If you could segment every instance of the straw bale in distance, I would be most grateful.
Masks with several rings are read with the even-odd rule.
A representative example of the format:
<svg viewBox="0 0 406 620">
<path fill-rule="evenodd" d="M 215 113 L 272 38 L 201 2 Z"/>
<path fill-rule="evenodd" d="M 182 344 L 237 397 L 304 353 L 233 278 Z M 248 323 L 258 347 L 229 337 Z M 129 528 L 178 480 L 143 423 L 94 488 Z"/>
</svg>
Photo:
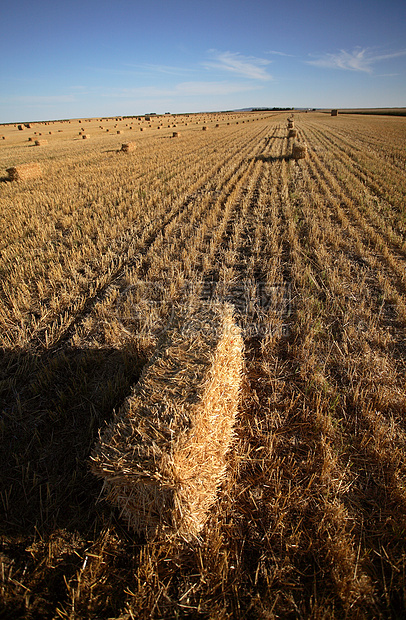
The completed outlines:
<svg viewBox="0 0 406 620">
<path fill-rule="evenodd" d="M 291 129 L 289 129 L 288 134 L 288 138 L 293 138 L 297 136 L 297 130 L 293 128 Z"/>
<path fill-rule="evenodd" d="M 305 144 L 301 144 L 295 143 L 293 146 L 292 153 L 292 157 L 297 160 L 298 159 L 306 158 L 307 156 L 307 147 Z"/>
<path fill-rule="evenodd" d="M 48 144 L 48 141 L 46 139 L 42 139 L 40 140 L 35 140 L 35 146 L 43 146 Z"/>
<path fill-rule="evenodd" d="M 331 112 L 331 116 L 338 116 L 338 110 L 336 109 L 332 109 Z"/>
<path fill-rule="evenodd" d="M 90 137 L 90 135 L 86 134 L 82 134 L 82 139 L 89 139 Z"/>
<path fill-rule="evenodd" d="M 179 137 L 180 136 L 180 132 L 174 131 L 173 134 L 173 138 Z"/>
<path fill-rule="evenodd" d="M 7 172 L 11 181 L 18 180 L 28 180 L 40 177 L 42 173 L 41 165 L 37 162 L 23 164 L 7 169 Z"/>
<path fill-rule="evenodd" d="M 126 153 L 134 151 L 136 149 L 136 145 L 135 142 L 129 142 L 127 143 L 123 143 L 121 147 L 121 151 Z"/>
<path fill-rule="evenodd" d="M 218 485 L 225 474 L 227 452 L 233 437 L 233 427 L 238 406 L 242 372 L 242 356 L 243 340 L 233 320 L 231 305 L 219 304 L 187 312 L 181 311 L 169 326 L 132 394 L 102 435 L 92 454 L 92 471 L 103 480 L 108 500 L 120 508 L 122 516 L 135 531 L 150 533 L 176 533 L 187 539 L 197 536 L 207 518 L 207 511 L 216 499 Z"/>
</svg>

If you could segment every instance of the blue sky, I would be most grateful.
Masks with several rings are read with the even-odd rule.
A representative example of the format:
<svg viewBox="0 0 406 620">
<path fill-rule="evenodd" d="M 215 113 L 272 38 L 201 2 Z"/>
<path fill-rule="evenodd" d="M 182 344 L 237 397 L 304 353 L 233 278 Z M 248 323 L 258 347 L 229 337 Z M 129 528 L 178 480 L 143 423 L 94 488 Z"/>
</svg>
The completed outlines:
<svg viewBox="0 0 406 620">
<path fill-rule="evenodd" d="M 402 0 L 315 0 L 282 2 L 234 0 L 149 0 L 144 2 L 125 0 L 15 0 L 1 11 L 0 122 L 170 112 L 175 113 L 232 109 L 254 106 L 315 107 L 406 107 L 406 2 Z"/>
</svg>

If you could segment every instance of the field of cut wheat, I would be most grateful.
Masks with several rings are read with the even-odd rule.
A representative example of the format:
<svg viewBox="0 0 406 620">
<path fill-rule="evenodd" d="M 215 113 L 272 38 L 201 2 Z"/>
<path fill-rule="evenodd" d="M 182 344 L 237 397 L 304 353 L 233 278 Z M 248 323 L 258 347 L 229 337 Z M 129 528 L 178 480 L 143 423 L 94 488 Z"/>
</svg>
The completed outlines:
<svg viewBox="0 0 406 620">
<path fill-rule="evenodd" d="M 294 113 L 288 138 L 287 112 L 239 113 L 80 120 L 1 127 L 0 145 L 0 615 L 6 618 L 123 619 L 176 618 L 229 619 L 316 618 L 402 618 L 406 607 L 406 118 Z M 243 370 L 232 437 L 206 514 L 192 536 L 127 528 L 125 500 L 111 504 L 91 466 L 96 444 L 129 397 L 143 401 L 138 381 L 154 381 L 151 359 L 173 317 L 196 307 L 219 307 L 220 302 L 230 308 L 243 343 Z M 190 387 L 200 361 L 193 345 L 201 326 L 190 322 L 184 375 L 178 346 L 177 377 Z M 303 158 L 294 159 L 295 145 L 308 146 Z M 170 372 L 171 348 L 159 371 Z M 209 410 L 207 386 L 198 405 Z M 154 461 L 158 443 L 151 442 L 150 459 Z M 189 444 L 186 458 L 193 459 L 194 444 Z"/>
</svg>

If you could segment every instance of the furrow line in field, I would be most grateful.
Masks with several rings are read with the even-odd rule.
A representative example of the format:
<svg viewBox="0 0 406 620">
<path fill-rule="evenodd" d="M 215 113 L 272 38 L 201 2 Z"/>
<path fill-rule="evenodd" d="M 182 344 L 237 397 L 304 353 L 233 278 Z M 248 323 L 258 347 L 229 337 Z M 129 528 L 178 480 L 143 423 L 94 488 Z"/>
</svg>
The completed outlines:
<svg viewBox="0 0 406 620">
<path fill-rule="evenodd" d="M 401 214 L 406 194 L 406 186 L 404 182 L 404 173 L 394 178 L 390 171 L 382 172 L 383 162 L 377 159 L 375 168 L 371 169 L 366 162 L 359 163 L 354 157 L 354 150 L 334 141 L 332 137 L 325 133 L 319 128 L 311 127 L 310 131 L 323 146 L 320 155 L 328 169 L 337 176 L 338 181 L 360 201 L 367 196 L 366 187 L 370 190 L 370 196 L 374 203 L 371 210 L 375 215 L 375 219 L 386 227 L 388 216 L 394 218 L 394 225 L 400 226 L 399 214 Z M 376 210 L 380 205 L 376 203 L 377 197 L 390 202 L 390 208 L 385 210 L 385 216 L 379 216 Z M 371 174 L 381 182 L 379 186 L 376 180 L 371 179 Z M 348 175 L 351 175 L 351 183 L 346 183 Z M 398 243 L 402 244 L 402 238 L 398 236 Z M 330 148 L 333 143 L 334 151 Z M 386 179 L 391 179 L 390 184 Z"/>
<path fill-rule="evenodd" d="M 171 285 L 172 301 L 176 294 L 177 286 L 175 281 L 181 282 L 184 278 L 184 268 L 182 261 L 190 262 L 191 248 L 187 242 L 188 230 L 192 232 L 195 226 L 199 227 L 199 222 L 203 221 L 205 213 L 213 202 L 213 196 L 211 191 L 205 192 L 203 187 L 198 202 L 193 197 L 190 201 L 190 209 L 183 212 L 181 216 L 176 215 L 167 225 L 165 230 L 155 237 L 150 244 L 141 246 L 141 256 L 139 253 L 125 265 L 125 271 L 120 270 L 115 277 L 110 280 L 109 285 L 114 284 L 115 296 L 119 295 L 135 286 L 136 282 L 148 280 L 167 284 L 170 275 L 177 274 Z M 210 181 L 209 187 L 216 187 L 216 179 L 219 178 L 220 195 L 214 200 L 214 210 L 222 209 L 226 210 L 229 198 L 235 195 L 249 172 L 241 166 L 241 162 L 259 142 L 255 137 L 238 155 L 230 171 L 223 165 Z M 105 305 L 103 296 L 98 295 L 84 314 L 79 316 L 77 320 L 82 322 L 92 314 L 93 305 L 97 314 L 97 307 Z M 111 290 L 106 288 L 105 293 L 108 298 Z M 224 175 L 224 167 L 227 174 L 225 182 Z M 66 338 L 72 333 L 71 328 Z"/>
<path fill-rule="evenodd" d="M 137 233 L 130 230 L 116 242 L 111 250 L 113 254 L 113 260 L 104 271 L 103 276 L 95 282 L 90 283 L 89 293 L 82 293 L 71 306 L 61 310 L 62 320 L 58 319 L 53 321 L 53 327 L 41 327 L 37 332 L 38 336 L 43 332 L 45 346 L 54 346 L 59 338 L 56 334 L 56 340 L 50 335 L 46 336 L 46 330 L 51 331 L 55 330 L 59 334 L 72 324 L 74 319 L 72 315 L 76 315 L 87 311 L 88 306 L 92 305 L 114 279 L 119 276 L 124 264 L 140 250 L 147 245 L 152 245 L 155 237 L 159 230 L 168 225 L 179 214 L 179 200 L 168 214 L 164 213 L 161 220 L 157 219 L 144 230 L 140 241 L 135 246 L 132 236 Z M 206 175 L 205 181 L 209 186 L 213 183 L 213 179 L 220 171 L 226 167 L 232 157 L 241 157 L 241 148 L 234 149 L 228 160 L 216 165 L 211 175 Z M 193 197 L 188 197 L 181 210 L 184 220 L 187 216 L 187 209 L 192 210 L 194 206 Z M 251 144 L 255 144 L 258 139 L 257 133 L 245 146 L 245 150 L 249 150 Z M 29 330 L 26 326 L 25 337 Z M 34 336 L 36 331 L 34 327 Z"/>
<path fill-rule="evenodd" d="M 291 328 L 293 332 L 287 340 L 272 340 L 264 352 L 264 358 L 248 357 L 248 373 L 253 393 L 252 402 L 247 401 L 247 410 L 254 408 L 244 419 L 249 429 L 248 416 L 255 421 L 250 434 L 250 452 L 256 456 L 244 462 L 240 485 L 244 485 L 243 499 L 246 503 L 246 513 L 252 514 L 253 506 L 260 502 L 262 518 L 267 524 L 264 545 L 273 550 L 276 566 L 288 555 L 290 559 L 290 579 L 294 579 L 295 572 L 301 567 L 312 562 L 312 554 L 316 553 L 325 573 L 332 581 L 336 589 L 342 593 L 346 587 L 360 593 L 362 579 L 367 577 L 360 568 L 354 575 L 357 555 L 357 545 L 351 533 L 344 508 L 336 510 L 337 502 L 333 488 L 327 496 L 326 487 L 334 471 L 334 479 L 340 470 L 333 456 L 333 440 L 322 428 L 323 413 L 321 402 L 303 397 L 306 381 L 305 370 L 297 367 L 305 355 L 320 345 L 313 339 L 312 302 L 308 292 L 308 281 L 314 271 L 303 256 L 299 232 L 289 190 L 291 167 L 286 161 L 277 162 L 282 176 L 279 187 L 281 215 L 281 225 L 286 229 L 286 241 L 282 249 L 282 259 L 286 261 L 297 299 L 297 307 Z M 282 530 L 285 538 L 296 540 L 291 550 L 278 543 Z M 294 524 L 300 522 L 301 538 L 295 536 Z M 292 349 L 301 354 L 296 362 Z M 335 537 L 340 538 L 340 546 L 335 546 Z M 309 553 L 309 540 L 313 541 L 312 546 L 313 552 Z"/>
<path fill-rule="evenodd" d="M 377 251 L 374 258 L 379 260 L 382 264 L 386 266 L 387 274 L 392 280 L 396 289 L 402 294 L 405 290 L 406 276 L 403 256 L 393 250 L 388 250 L 388 245 L 382 235 L 373 228 L 365 218 L 356 205 L 351 194 L 348 196 L 348 184 L 346 184 L 347 192 L 338 184 L 334 177 L 326 167 L 315 152 L 312 152 L 310 156 L 310 165 L 314 165 L 313 172 L 317 177 L 318 183 L 323 184 L 329 189 L 329 199 L 335 207 L 339 214 L 339 218 L 343 221 L 343 212 L 348 223 L 348 217 L 353 221 L 353 225 L 361 231 L 366 254 L 371 252 L 366 250 L 372 246 Z"/>
</svg>

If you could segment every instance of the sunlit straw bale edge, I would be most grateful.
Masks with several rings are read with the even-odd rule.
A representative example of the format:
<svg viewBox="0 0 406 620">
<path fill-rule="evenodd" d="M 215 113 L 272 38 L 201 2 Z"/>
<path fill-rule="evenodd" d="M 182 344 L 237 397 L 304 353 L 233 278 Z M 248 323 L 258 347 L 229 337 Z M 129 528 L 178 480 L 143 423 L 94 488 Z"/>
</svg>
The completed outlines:
<svg viewBox="0 0 406 620">
<path fill-rule="evenodd" d="M 233 428 L 238 409 L 243 365 L 243 340 L 232 316 L 232 308 L 225 303 L 213 308 L 205 308 L 176 320 L 158 346 L 156 352 L 132 394 L 99 440 L 92 455 L 92 471 L 104 480 L 104 489 L 108 500 L 119 507 L 122 516 L 132 529 L 152 535 L 159 533 L 176 533 L 185 538 L 195 537 L 204 526 L 210 506 L 215 502 L 219 485 L 226 472 L 226 455 L 233 439 Z"/>
</svg>

